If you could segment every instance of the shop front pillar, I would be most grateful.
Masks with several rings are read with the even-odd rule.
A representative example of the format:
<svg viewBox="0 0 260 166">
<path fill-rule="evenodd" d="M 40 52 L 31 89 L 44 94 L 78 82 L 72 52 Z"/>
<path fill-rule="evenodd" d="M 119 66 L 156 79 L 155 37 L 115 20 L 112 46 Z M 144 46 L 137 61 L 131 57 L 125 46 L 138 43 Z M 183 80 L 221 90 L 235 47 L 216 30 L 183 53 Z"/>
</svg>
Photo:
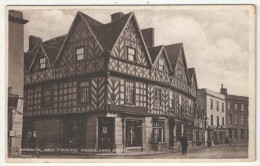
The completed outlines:
<svg viewBox="0 0 260 166">
<path fill-rule="evenodd" d="M 114 129 L 115 139 L 114 137 L 115 141 L 115 146 L 114 146 L 116 153 L 120 153 L 123 152 L 124 148 L 123 143 L 123 131 L 124 133 L 123 129 L 124 131 L 123 127 L 124 119 L 119 117 L 115 117 L 115 125 Z"/>
<path fill-rule="evenodd" d="M 98 150 L 98 141 L 97 137 L 98 129 L 98 121 L 96 117 L 88 117 L 87 119 L 86 136 L 86 149 L 94 149 Z"/>
</svg>

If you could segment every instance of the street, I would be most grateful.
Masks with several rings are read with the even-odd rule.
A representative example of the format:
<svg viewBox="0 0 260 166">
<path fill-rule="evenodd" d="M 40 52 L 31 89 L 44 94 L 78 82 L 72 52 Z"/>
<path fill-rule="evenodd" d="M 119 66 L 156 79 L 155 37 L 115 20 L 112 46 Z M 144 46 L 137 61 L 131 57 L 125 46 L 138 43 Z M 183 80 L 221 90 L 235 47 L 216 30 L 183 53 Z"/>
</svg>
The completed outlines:
<svg viewBox="0 0 260 166">
<path fill-rule="evenodd" d="M 170 153 L 147 154 L 141 155 L 121 155 L 109 154 L 87 155 L 79 155 L 51 154 L 40 154 L 40 158 L 49 158 L 53 159 L 55 158 L 60 159 L 64 158 L 68 159 L 75 158 L 79 158 L 84 159 L 82 158 L 91 159 L 226 159 L 243 158 L 247 158 L 248 156 L 248 146 L 246 145 L 234 145 L 228 146 L 220 145 L 222 146 L 206 147 L 202 147 L 198 149 L 188 150 L 187 154 L 188 155 L 184 156 L 178 151 Z M 23 155 L 22 158 L 32 158 L 32 156 L 30 155 Z"/>
</svg>

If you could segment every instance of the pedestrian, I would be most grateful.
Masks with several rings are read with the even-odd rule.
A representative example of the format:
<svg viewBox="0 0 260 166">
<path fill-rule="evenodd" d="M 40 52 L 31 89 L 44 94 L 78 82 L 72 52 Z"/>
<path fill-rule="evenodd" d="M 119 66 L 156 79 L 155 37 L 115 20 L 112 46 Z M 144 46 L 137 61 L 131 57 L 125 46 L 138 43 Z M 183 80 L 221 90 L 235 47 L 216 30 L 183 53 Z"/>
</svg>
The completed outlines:
<svg viewBox="0 0 260 166">
<path fill-rule="evenodd" d="M 186 155 L 188 146 L 188 139 L 186 135 L 186 134 L 183 133 L 183 135 L 180 139 L 182 150 L 182 155 Z"/>
<path fill-rule="evenodd" d="M 30 139 L 31 148 L 33 153 L 33 155 L 32 153 L 33 157 L 38 157 L 38 140 L 36 135 L 36 131 L 33 131 L 33 133 Z"/>
</svg>

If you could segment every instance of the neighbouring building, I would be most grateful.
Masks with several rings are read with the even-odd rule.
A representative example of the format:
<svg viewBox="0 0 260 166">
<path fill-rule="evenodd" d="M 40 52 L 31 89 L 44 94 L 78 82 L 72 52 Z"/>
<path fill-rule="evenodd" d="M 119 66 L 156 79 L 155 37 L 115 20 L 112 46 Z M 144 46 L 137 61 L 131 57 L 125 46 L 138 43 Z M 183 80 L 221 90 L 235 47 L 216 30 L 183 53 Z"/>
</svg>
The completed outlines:
<svg viewBox="0 0 260 166">
<path fill-rule="evenodd" d="M 8 72 L 8 131 L 7 135 L 8 137 L 8 156 L 19 156 L 20 154 L 21 144 L 23 112 L 23 100 L 24 88 L 23 90 L 24 82 L 24 25 L 29 21 L 24 19 L 23 18 L 23 13 L 18 11 L 13 10 L 9 10 L 8 13 Z"/>
<path fill-rule="evenodd" d="M 194 112 L 194 124 L 193 137 L 193 141 L 197 146 L 206 145 L 207 142 L 206 141 L 207 139 L 205 138 L 208 127 L 207 119 L 207 113 L 206 109 L 196 103 L 195 107 L 196 107 L 195 111 Z"/>
<path fill-rule="evenodd" d="M 205 138 L 206 138 L 206 142 L 210 141 L 212 145 L 221 144 L 223 144 L 227 135 L 226 132 L 226 112 L 225 99 L 225 95 L 206 89 L 203 88 L 198 90 L 197 98 L 199 105 L 201 105 L 206 111 L 208 122 L 207 120 L 208 126 L 207 124 L 208 127 Z"/>
<path fill-rule="evenodd" d="M 177 140 L 181 137 L 182 133 L 187 133 L 190 142 L 193 141 L 194 122 L 193 118 L 197 92 L 197 83 L 194 69 L 188 69 L 185 57 L 184 48 L 182 43 L 163 46 L 154 46 L 154 28 L 140 29 L 136 18 L 133 12 L 127 14 L 115 13 L 111 15 L 111 22 L 104 24 L 81 12 L 78 12 L 67 34 L 44 41 L 39 37 L 29 36 L 29 49 L 25 54 L 25 92 L 23 143 L 23 147 L 29 146 L 29 139 L 32 131 L 36 129 L 40 148 L 72 148 L 84 152 L 116 152 L 155 151 L 167 150 L 176 147 Z"/>
<path fill-rule="evenodd" d="M 248 124 L 248 97 L 243 96 L 231 95 L 227 93 L 227 89 L 223 88 L 223 84 L 220 90 L 221 94 L 225 95 L 226 103 L 226 122 L 228 131 L 228 135 L 230 139 L 231 138 L 233 142 L 248 142 L 249 135 Z"/>
</svg>

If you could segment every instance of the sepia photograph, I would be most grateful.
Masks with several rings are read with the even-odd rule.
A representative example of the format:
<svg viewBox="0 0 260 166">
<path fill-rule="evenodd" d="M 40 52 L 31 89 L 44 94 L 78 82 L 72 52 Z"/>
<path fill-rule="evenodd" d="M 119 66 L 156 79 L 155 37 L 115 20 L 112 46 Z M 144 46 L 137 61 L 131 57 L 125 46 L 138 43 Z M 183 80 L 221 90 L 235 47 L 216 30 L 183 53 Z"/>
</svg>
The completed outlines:
<svg viewBox="0 0 260 166">
<path fill-rule="evenodd" d="M 140 162 L 145 161 L 150 162 L 157 158 L 160 162 L 229 161 L 255 161 L 256 156 L 255 129 L 256 120 L 255 75 L 255 33 L 256 9 L 254 5 L 185 5 L 107 6 L 7 6 L 5 14 L 6 24 L 6 78 L 7 105 L 6 116 L 6 147 L 4 152 L 7 162 L 86 162 L 90 161 L 101 162 L 108 159 L 114 162 L 128 160 Z"/>
</svg>

